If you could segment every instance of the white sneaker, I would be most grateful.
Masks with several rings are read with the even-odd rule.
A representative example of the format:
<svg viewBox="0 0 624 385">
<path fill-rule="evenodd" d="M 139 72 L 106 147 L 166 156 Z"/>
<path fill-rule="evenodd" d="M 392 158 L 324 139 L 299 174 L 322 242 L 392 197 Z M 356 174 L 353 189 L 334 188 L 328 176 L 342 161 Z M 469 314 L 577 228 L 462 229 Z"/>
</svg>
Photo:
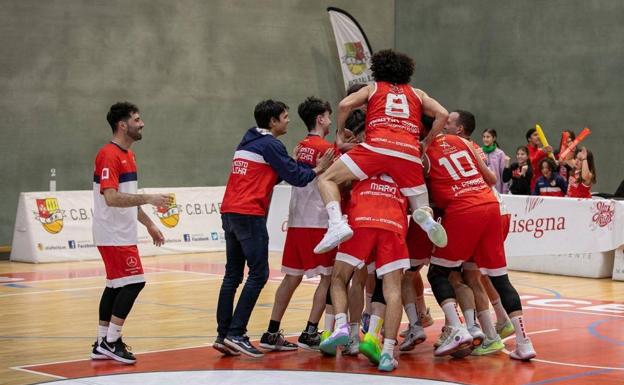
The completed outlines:
<svg viewBox="0 0 624 385">
<path fill-rule="evenodd" d="M 446 326 L 441 337 L 442 340 L 440 345 L 434 352 L 434 356 L 441 356 L 450 354 L 458 350 L 463 349 L 472 345 L 472 337 L 466 328 L 462 326 L 460 327 Z"/>
<path fill-rule="evenodd" d="M 323 238 L 319 243 L 314 249 L 314 254 L 322 254 L 328 252 L 338 246 L 340 243 L 349 239 L 353 236 L 353 231 L 350 227 L 345 218 L 339 222 L 334 224 L 330 224 Z"/>
<path fill-rule="evenodd" d="M 513 359 L 527 361 L 531 359 L 536 357 L 536 353 L 530 340 L 528 339 L 523 343 L 516 343 L 516 349 L 510 353 L 510 357 Z"/>
<path fill-rule="evenodd" d="M 349 356 L 358 356 L 359 352 L 359 343 L 360 345 L 359 336 L 356 340 L 356 338 L 351 338 L 350 336 L 349 341 L 349 342 L 345 347 L 342 352 L 342 355 Z"/>
<path fill-rule="evenodd" d="M 420 208 L 413 211 L 412 216 L 413 220 L 427 233 L 428 237 L 435 246 L 442 248 L 446 246 L 448 242 L 447 234 L 443 226 L 439 223 L 435 221 L 429 211 L 423 208 Z"/>
<path fill-rule="evenodd" d="M 467 329 L 473 339 L 473 346 L 476 347 L 481 345 L 486 338 L 485 334 L 484 333 L 478 325 L 473 325 L 475 326 L 470 327 Z"/>
<path fill-rule="evenodd" d="M 405 338 L 399 347 L 399 351 L 410 351 L 414 349 L 418 345 L 426 340 L 426 335 L 423 328 L 419 325 L 409 326 L 409 331 Z"/>
</svg>

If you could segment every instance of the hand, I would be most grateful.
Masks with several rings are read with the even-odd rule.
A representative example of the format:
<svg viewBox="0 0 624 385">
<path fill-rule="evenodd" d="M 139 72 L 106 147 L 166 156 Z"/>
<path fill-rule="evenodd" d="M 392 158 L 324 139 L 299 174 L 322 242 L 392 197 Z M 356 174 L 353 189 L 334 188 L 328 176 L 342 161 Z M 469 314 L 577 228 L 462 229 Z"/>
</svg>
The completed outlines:
<svg viewBox="0 0 624 385">
<path fill-rule="evenodd" d="M 521 167 L 520 171 L 520 175 L 522 176 L 526 175 L 526 173 L 528 169 L 528 165 L 525 165 Z"/>
<path fill-rule="evenodd" d="M 506 154 L 504 158 L 505 162 L 505 167 L 509 167 L 510 165 L 511 158 L 508 156 Z"/>
<path fill-rule="evenodd" d="M 154 245 L 159 247 L 163 245 L 165 243 L 165 239 L 162 233 L 156 225 L 152 223 L 151 225 L 147 226 L 147 230 L 153 241 Z"/>
<path fill-rule="evenodd" d="M 158 207 L 169 207 L 169 205 L 173 202 L 172 197 L 168 194 L 149 194 L 148 197 L 147 201 L 148 203 Z"/>
<path fill-rule="evenodd" d="M 581 153 L 582 159 L 583 160 L 587 159 L 587 151 L 586 147 L 581 147 L 581 149 L 579 151 L 580 155 Z"/>
<path fill-rule="evenodd" d="M 297 144 L 294 148 L 292 154 L 293 159 L 297 160 L 297 155 L 300 149 L 301 145 L 299 144 Z"/>
<path fill-rule="evenodd" d="M 339 131 L 340 136 L 342 141 L 345 143 L 356 143 L 357 139 L 353 132 L 351 130 L 344 128 L 343 130 Z"/>
<path fill-rule="evenodd" d="M 551 147 L 550 145 L 543 148 L 543 150 L 547 153 L 552 153 L 553 151 L 552 145 Z"/>
<path fill-rule="evenodd" d="M 335 153 L 333 148 L 330 148 L 321 156 L 317 159 L 317 166 L 315 167 L 315 171 L 318 175 L 319 174 L 325 171 L 332 163 L 335 157 Z"/>
</svg>

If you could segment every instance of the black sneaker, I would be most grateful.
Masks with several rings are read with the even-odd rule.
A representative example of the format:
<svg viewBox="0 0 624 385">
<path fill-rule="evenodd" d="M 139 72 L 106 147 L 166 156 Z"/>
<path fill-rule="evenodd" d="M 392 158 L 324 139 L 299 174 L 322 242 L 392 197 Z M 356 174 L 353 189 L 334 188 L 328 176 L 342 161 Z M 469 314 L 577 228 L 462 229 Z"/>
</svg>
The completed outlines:
<svg viewBox="0 0 624 385">
<path fill-rule="evenodd" d="M 266 332 L 262 335 L 259 346 L 265 349 L 275 351 L 290 351 L 297 350 L 297 345 L 290 342 L 285 339 L 283 334 L 283 330 L 273 333 Z"/>
<path fill-rule="evenodd" d="M 250 343 L 249 338 L 245 335 L 240 336 L 227 336 L 224 340 L 224 344 L 229 347 L 239 352 L 247 355 L 251 357 L 258 358 L 263 356 L 264 354 Z"/>
<path fill-rule="evenodd" d="M 92 351 L 90 357 L 93 360 L 110 360 L 111 358 L 105 355 L 98 352 L 97 350 L 98 344 L 97 340 L 93 343 L 92 347 Z"/>
<path fill-rule="evenodd" d="M 297 345 L 300 347 L 305 349 L 318 351 L 321 340 L 321 334 L 317 331 L 310 333 L 304 330 L 299 337 Z"/>
<path fill-rule="evenodd" d="M 213 344 L 213 348 L 218 351 L 222 353 L 226 356 L 236 356 L 240 355 L 240 352 L 231 348 L 224 343 L 224 337 L 218 336 Z"/>
<path fill-rule="evenodd" d="M 117 361 L 127 364 L 133 364 L 137 361 L 135 357 L 128 349 L 130 348 L 123 342 L 121 336 L 117 341 L 108 343 L 105 337 L 97 347 L 97 351 Z"/>
</svg>

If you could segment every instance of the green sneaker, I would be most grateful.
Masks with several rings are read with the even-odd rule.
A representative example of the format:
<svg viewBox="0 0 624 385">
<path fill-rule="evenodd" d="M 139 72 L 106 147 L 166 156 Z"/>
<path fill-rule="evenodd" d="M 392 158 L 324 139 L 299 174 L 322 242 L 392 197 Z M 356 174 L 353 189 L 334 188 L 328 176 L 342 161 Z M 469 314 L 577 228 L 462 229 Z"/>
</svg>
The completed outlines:
<svg viewBox="0 0 624 385">
<path fill-rule="evenodd" d="M 497 339 L 491 340 L 486 339 L 482 344 L 474 349 L 471 354 L 475 356 L 482 356 L 491 354 L 495 353 L 504 349 L 505 347 L 500 338 L 500 337 L 495 338 Z"/>
<path fill-rule="evenodd" d="M 378 365 L 378 370 L 381 371 L 388 372 L 392 371 L 398 366 L 398 362 L 389 354 L 387 353 L 383 353 L 380 358 L 380 361 Z"/>
<path fill-rule="evenodd" d="M 334 330 L 329 337 L 322 341 L 319 346 L 320 351 L 324 354 L 332 356 L 336 356 L 336 351 L 338 346 L 343 346 L 348 344 L 349 340 L 349 326 L 346 324 Z"/>
<path fill-rule="evenodd" d="M 513 325 L 511 321 L 507 320 L 505 324 L 501 326 L 497 325 L 496 326 L 496 330 L 501 339 L 503 339 L 515 333 L 515 330 Z"/>
<path fill-rule="evenodd" d="M 332 331 L 328 330 L 326 330 L 321 333 L 320 340 L 321 343 L 327 339 L 331 335 Z"/>
<path fill-rule="evenodd" d="M 359 351 L 368 358 L 370 362 L 376 365 L 380 365 L 380 359 L 382 347 L 378 337 L 371 333 L 366 333 L 363 339 L 359 345 Z"/>
</svg>

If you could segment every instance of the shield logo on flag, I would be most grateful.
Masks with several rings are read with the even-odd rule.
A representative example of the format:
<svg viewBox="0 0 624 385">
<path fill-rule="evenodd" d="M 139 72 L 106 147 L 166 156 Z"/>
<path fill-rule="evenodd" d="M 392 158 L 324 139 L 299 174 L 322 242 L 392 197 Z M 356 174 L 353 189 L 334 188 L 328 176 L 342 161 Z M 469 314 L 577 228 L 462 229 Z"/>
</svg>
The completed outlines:
<svg viewBox="0 0 624 385">
<path fill-rule="evenodd" d="M 347 66 L 350 72 L 354 75 L 359 75 L 365 72 L 367 68 L 365 51 L 362 42 L 348 42 L 344 43 L 345 53 L 344 62 Z"/>
<path fill-rule="evenodd" d="M 52 234 L 57 234 L 63 229 L 63 221 L 64 215 L 63 210 L 60 210 L 57 198 L 45 198 L 43 199 L 36 199 L 37 208 L 37 212 L 35 212 L 36 219 L 40 222 L 46 231 Z"/>
<path fill-rule="evenodd" d="M 167 206 L 160 206 L 155 208 L 155 213 L 158 217 L 162 224 L 168 228 L 172 228 L 176 226 L 179 222 L 180 206 L 177 205 L 175 193 L 170 193 L 169 195 L 171 198 L 171 203 Z"/>
</svg>

